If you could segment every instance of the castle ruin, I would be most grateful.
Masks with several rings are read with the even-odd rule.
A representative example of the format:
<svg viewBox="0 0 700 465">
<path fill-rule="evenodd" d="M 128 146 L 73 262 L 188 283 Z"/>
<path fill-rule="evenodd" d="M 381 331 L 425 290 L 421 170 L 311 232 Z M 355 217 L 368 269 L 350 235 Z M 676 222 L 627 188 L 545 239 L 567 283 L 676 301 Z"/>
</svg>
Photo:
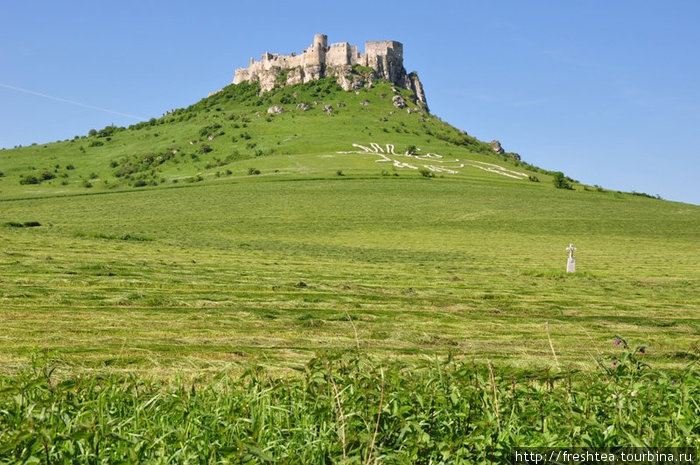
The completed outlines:
<svg viewBox="0 0 700 465">
<path fill-rule="evenodd" d="M 403 65 L 403 45 L 396 41 L 369 41 L 365 43 L 365 53 L 360 53 L 357 47 L 346 42 L 335 43 L 328 46 L 326 34 L 315 34 L 313 43 L 300 54 L 284 55 L 265 53 L 258 62 L 251 57 L 249 67 L 236 69 L 233 84 L 244 82 L 260 82 L 261 92 L 269 91 L 279 84 L 290 85 L 309 82 L 328 76 L 336 76 L 339 84 L 345 91 L 371 86 L 373 79 L 385 79 L 396 85 L 413 91 L 418 102 L 426 103 L 423 87 L 415 73 L 408 74 Z M 358 73 L 352 68 L 357 65 L 372 69 L 370 73 Z"/>
</svg>

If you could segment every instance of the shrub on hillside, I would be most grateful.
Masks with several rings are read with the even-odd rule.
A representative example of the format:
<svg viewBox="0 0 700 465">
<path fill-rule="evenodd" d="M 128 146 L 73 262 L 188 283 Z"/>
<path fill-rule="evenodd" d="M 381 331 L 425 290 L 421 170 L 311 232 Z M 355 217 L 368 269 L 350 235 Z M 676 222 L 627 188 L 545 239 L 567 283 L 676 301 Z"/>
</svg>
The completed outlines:
<svg viewBox="0 0 700 465">
<path fill-rule="evenodd" d="M 10 221 L 5 223 L 5 226 L 10 227 L 20 228 L 27 227 L 38 227 L 42 224 L 36 221 L 28 221 L 23 223 L 19 222 Z"/>
<path fill-rule="evenodd" d="M 114 174 L 117 177 L 125 177 L 131 174 L 141 172 L 152 170 L 156 168 L 170 160 L 174 159 L 176 150 L 169 148 L 160 152 L 143 154 L 141 155 L 135 154 L 124 157 L 117 161 L 113 160 L 109 165 L 113 167 L 118 167 Z"/>
<path fill-rule="evenodd" d="M 570 190 L 574 188 L 570 183 L 567 177 L 566 178 L 562 172 L 553 172 L 553 183 L 556 188 L 563 189 L 568 189 Z"/>
<path fill-rule="evenodd" d="M 40 183 L 40 179 L 36 176 L 32 174 L 27 174 L 29 175 L 25 175 L 21 176 L 19 182 L 21 185 L 38 184 Z"/>
<path fill-rule="evenodd" d="M 218 124 L 213 124 L 215 125 L 206 126 L 201 129 L 199 133 L 201 137 L 208 137 L 214 135 L 218 135 L 223 134 L 223 131 L 218 132 L 222 125 Z"/>
</svg>

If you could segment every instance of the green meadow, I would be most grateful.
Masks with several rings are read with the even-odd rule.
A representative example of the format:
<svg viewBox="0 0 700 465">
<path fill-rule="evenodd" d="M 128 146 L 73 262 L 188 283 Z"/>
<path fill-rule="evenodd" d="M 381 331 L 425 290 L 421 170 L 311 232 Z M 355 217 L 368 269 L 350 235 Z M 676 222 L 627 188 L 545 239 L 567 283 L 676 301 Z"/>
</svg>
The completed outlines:
<svg viewBox="0 0 700 465">
<path fill-rule="evenodd" d="M 567 367 L 592 368 L 596 357 L 614 349 L 611 342 L 616 334 L 650 345 L 649 359 L 660 365 L 679 366 L 698 356 L 695 347 L 699 335 L 697 238 L 698 208 L 630 196 L 564 191 L 542 186 L 427 179 L 415 175 L 372 179 L 342 177 L 320 180 L 270 180 L 255 176 L 219 183 L 140 191 L 3 201 L 2 221 L 38 221 L 41 227 L 2 227 L 2 290 L 0 295 L 4 331 L 0 351 L 5 371 L 10 371 L 34 349 L 51 349 L 72 369 L 141 371 L 165 376 L 182 372 L 200 375 L 253 361 L 276 367 L 301 366 L 318 352 L 357 347 L 379 356 L 429 357 L 451 353 L 480 360 L 490 359 L 520 366 L 555 366 L 545 328 L 547 321 L 559 361 Z M 569 241 L 578 246 L 576 274 L 563 273 Z"/>
<path fill-rule="evenodd" d="M 258 97 L 257 85 L 234 85 L 190 107 L 129 128 L 110 127 L 67 141 L 0 151 L 0 225 L 2 285 L 0 292 L 0 358 L 5 373 L 12 373 L 35 350 L 50 350 L 68 370 L 133 371 L 167 378 L 179 373 L 202 376 L 253 362 L 279 369 L 298 367 L 318 353 L 357 347 L 380 357 L 426 357 L 454 355 L 524 367 L 555 365 L 545 328 L 547 323 L 559 364 L 582 369 L 594 367 L 594 360 L 612 349 L 610 342 L 616 333 L 650 345 L 649 359 L 663 366 L 679 366 L 696 358 L 699 335 L 700 208 L 573 183 L 573 189 L 554 189 L 550 173 L 519 161 L 513 154 L 496 155 L 489 146 L 455 129 L 415 105 L 399 110 L 390 103 L 393 92 L 408 92 L 381 82 L 373 89 L 344 93 L 329 79 L 280 89 Z M 514 178 L 463 164 L 467 160 L 495 165 L 538 179 Z M 569 242 L 577 246 L 578 273 L 563 274 Z M 418 155 L 441 154 L 441 160 L 400 156 L 409 148 Z M 412 164 L 417 170 L 380 160 L 383 152 L 394 160 Z M 429 163 L 454 169 L 432 172 L 420 168 Z M 270 116 L 265 110 L 276 103 L 285 113 Z M 35 185 L 24 182 L 29 176 L 47 177 Z"/>
<path fill-rule="evenodd" d="M 222 389 L 252 393 L 243 380 L 223 388 L 218 382 L 248 373 L 263 402 L 261 417 L 275 424 L 277 402 L 311 422 L 316 408 L 306 404 L 313 380 L 322 377 L 324 431 L 305 457 L 301 452 L 310 433 L 266 435 L 267 428 L 205 432 L 188 444 L 248 435 L 252 442 L 230 444 L 209 457 L 205 450 L 193 450 L 185 461 L 172 437 L 158 450 L 145 432 L 142 450 L 123 443 L 111 457 L 155 463 L 357 463 L 463 463 L 453 458 L 505 461 L 517 445 L 570 444 L 697 444 L 700 425 L 673 421 L 666 432 L 629 425 L 628 419 L 671 413 L 654 410 L 661 398 L 675 399 L 668 376 L 690 376 L 691 391 L 697 388 L 696 364 L 700 356 L 700 207 L 633 193 L 615 192 L 559 176 L 569 188 L 555 188 L 556 173 L 524 163 L 516 153 L 501 154 L 415 105 L 399 110 L 391 104 L 394 92 L 411 95 L 384 82 L 356 92 L 342 92 L 331 79 L 314 83 L 284 88 L 259 96 L 255 85 L 230 86 L 192 106 L 128 128 L 109 127 L 64 141 L 0 151 L 0 366 L 8 416 L 4 463 L 51 463 L 99 463 L 99 437 L 112 437 L 105 430 L 65 424 L 38 438 L 28 405 L 68 406 L 52 380 L 83 380 L 64 388 L 87 402 L 142 403 L 173 411 L 143 393 L 158 397 L 174 383 L 182 389 L 203 385 L 212 390 L 190 398 L 203 413 Z M 414 449 L 392 457 L 403 438 L 388 425 L 390 386 L 403 393 L 400 378 L 416 366 L 415 389 L 448 403 L 452 383 L 437 394 L 430 389 L 448 359 L 458 365 L 444 368 L 447 377 L 475 386 L 472 400 L 458 408 L 495 413 L 475 427 L 501 448 L 459 450 L 457 445 L 471 430 L 446 430 L 442 443 L 421 429 L 403 433 Z M 555 414 L 562 399 L 575 403 L 562 380 L 573 373 L 604 377 L 604 383 L 573 381 L 577 389 L 599 392 L 591 404 L 601 408 L 595 424 L 572 410 L 570 426 L 549 437 L 542 423 L 535 434 L 517 434 L 516 419 L 538 410 L 528 400 L 548 389 L 556 395 L 541 402 Z M 602 407 L 620 388 L 645 384 L 642 375 L 615 375 L 618 361 L 639 370 L 654 369 L 648 389 L 649 410 L 609 411 Z M 351 442 L 341 399 L 361 404 L 365 422 Z M 84 448 L 64 451 L 55 437 L 64 428 Z M 619 435 L 581 436 L 586 429 L 602 432 L 619 412 Z M 568 243 L 576 245 L 577 273 L 565 274 Z M 686 419 L 700 410 L 682 395 L 676 404 Z M 501 388 L 512 411 L 510 424 L 498 416 Z M 620 356 L 620 337 L 629 342 L 635 361 Z M 51 368 L 26 374 L 33 360 Z M 117 398 L 124 382 L 134 398 Z M 233 415 L 238 407 L 228 404 L 217 415 Z M 298 445 L 294 452 L 274 445 L 286 442 Z M 265 110 L 279 104 L 285 112 L 271 115 Z M 457 421 L 444 403 L 445 422 Z M 333 360 L 349 352 L 356 362 Z M 365 388 L 368 399 L 350 399 Z M 374 381 L 360 381 L 366 368 Z M 423 404 L 413 397 L 408 410 Z"/>
</svg>

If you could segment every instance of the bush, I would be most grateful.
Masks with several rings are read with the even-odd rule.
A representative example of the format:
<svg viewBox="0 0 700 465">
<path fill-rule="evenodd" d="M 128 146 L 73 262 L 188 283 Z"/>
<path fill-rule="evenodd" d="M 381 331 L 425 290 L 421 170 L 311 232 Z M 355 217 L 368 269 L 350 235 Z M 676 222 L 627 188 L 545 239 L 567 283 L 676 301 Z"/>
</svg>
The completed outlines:
<svg viewBox="0 0 700 465">
<path fill-rule="evenodd" d="M 175 158 L 174 150 L 169 148 L 157 153 L 149 153 L 141 155 L 129 155 L 117 161 L 111 161 L 110 166 L 115 167 L 119 167 L 114 174 L 117 177 L 125 177 L 131 174 L 157 169 L 161 165 Z M 192 154 L 193 158 L 197 156 Z"/>
<path fill-rule="evenodd" d="M 39 178 L 37 176 L 33 175 L 23 175 L 20 179 L 19 183 L 22 185 L 37 184 L 41 182 Z"/>
<path fill-rule="evenodd" d="M 40 181 L 50 180 L 55 178 L 55 174 L 47 170 L 43 170 L 39 173 L 39 177 Z"/>
<path fill-rule="evenodd" d="M 553 172 L 553 183 L 556 188 L 572 190 L 573 188 L 572 186 L 562 172 Z"/>
<path fill-rule="evenodd" d="M 255 168 L 249 168 L 248 171 L 248 175 L 257 175 L 261 174 L 260 170 L 259 170 Z"/>
<path fill-rule="evenodd" d="M 204 180 L 204 178 L 200 175 L 196 175 L 198 176 L 183 178 L 184 183 L 185 182 L 191 183 L 200 182 Z"/>
<path fill-rule="evenodd" d="M 536 176 L 529 175 L 528 178 L 531 182 L 540 182 L 539 178 Z"/>
<path fill-rule="evenodd" d="M 10 221 L 11 222 L 6 222 L 4 225 L 8 227 L 22 228 L 25 227 L 38 227 L 42 224 L 36 221 L 30 221 L 22 223 L 18 222 Z"/>
<path fill-rule="evenodd" d="M 221 128 L 221 124 L 216 124 L 204 127 L 200 130 L 200 137 L 207 137 L 211 135 L 217 135 L 221 134 L 216 131 Z"/>
<path fill-rule="evenodd" d="M 418 172 L 422 175 L 421 176 L 428 178 L 434 178 L 435 176 L 435 174 L 431 171 L 427 169 L 422 169 Z"/>
</svg>

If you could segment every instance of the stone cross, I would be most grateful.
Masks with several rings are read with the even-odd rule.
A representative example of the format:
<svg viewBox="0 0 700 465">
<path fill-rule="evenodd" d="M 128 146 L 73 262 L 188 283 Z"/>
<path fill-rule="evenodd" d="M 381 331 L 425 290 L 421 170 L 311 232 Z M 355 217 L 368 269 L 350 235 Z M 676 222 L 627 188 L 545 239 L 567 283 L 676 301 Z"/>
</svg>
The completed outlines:
<svg viewBox="0 0 700 465">
<path fill-rule="evenodd" d="M 575 262 L 574 251 L 577 250 L 572 243 L 565 250 L 569 251 L 569 256 L 567 261 L 567 265 L 566 269 L 567 273 L 571 273 L 575 272 Z"/>
</svg>

